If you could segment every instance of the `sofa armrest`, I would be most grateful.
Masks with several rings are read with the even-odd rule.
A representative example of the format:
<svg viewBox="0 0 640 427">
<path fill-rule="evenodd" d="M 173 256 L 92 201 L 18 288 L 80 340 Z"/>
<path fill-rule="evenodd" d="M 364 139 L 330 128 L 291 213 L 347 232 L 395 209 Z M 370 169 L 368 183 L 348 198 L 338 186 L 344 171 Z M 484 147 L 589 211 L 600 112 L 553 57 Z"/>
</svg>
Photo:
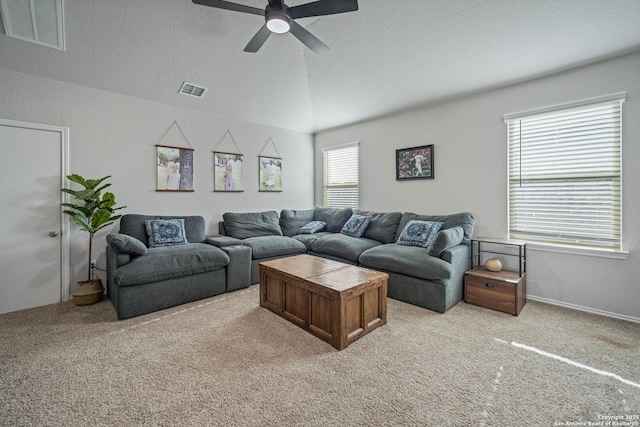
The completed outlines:
<svg viewBox="0 0 640 427">
<path fill-rule="evenodd" d="M 132 256 L 128 254 L 120 253 L 115 250 L 108 245 L 106 249 L 107 263 L 107 272 L 113 272 L 118 268 L 131 262 Z"/>
<path fill-rule="evenodd" d="M 453 265 L 455 271 L 460 271 L 465 272 L 469 268 L 470 264 L 470 256 L 469 245 L 461 244 L 454 247 L 448 249 L 442 252 L 440 258 L 449 263 Z"/>
<path fill-rule="evenodd" d="M 205 242 L 212 245 L 222 248 L 223 247 L 231 246 L 242 245 L 242 240 L 234 238 L 229 236 L 219 235 L 211 235 L 207 236 Z"/>
</svg>

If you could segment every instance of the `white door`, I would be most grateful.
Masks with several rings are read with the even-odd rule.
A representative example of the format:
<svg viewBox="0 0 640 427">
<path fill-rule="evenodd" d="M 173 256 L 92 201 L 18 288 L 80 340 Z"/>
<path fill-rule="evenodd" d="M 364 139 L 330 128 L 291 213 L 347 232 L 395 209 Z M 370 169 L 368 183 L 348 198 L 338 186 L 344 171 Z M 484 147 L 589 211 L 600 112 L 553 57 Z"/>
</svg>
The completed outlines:
<svg viewBox="0 0 640 427">
<path fill-rule="evenodd" d="M 62 268 L 65 250 L 62 244 L 62 225 L 69 222 L 62 221 L 60 208 L 62 175 L 66 170 L 66 148 L 68 133 L 66 128 L 10 121 L 0 119 L 0 213 L 0 234 L 2 241 L 0 252 L 0 313 L 4 313 L 58 302 L 68 298 L 67 286 L 62 286 L 65 273 Z"/>
</svg>

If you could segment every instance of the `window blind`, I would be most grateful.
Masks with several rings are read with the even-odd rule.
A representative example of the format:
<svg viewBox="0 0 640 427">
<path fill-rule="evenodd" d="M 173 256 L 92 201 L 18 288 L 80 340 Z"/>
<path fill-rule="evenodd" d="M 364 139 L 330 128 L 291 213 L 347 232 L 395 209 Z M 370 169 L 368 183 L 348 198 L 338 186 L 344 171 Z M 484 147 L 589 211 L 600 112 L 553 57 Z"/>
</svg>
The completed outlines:
<svg viewBox="0 0 640 427">
<path fill-rule="evenodd" d="M 623 97 L 591 103 L 580 102 L 580 107 L 566 107 L 533 115 L 520 114 L 518 118 L 505 119 L 508 127 L 509 211 L 509 233 L 511 238 L 569 245 L 616 249 L 621 249 L 621 112 Z"/>
<path fill-rule="evenodd" d="M 323 151 L 323 160 L 324 180 L 323 203 L 324 207 L 346 208 L 344 207 L 358 208 L 359 200 L 359 172 L 358 168 L 359 146 L 355 143 L 327 149 Z"/>
</svg>

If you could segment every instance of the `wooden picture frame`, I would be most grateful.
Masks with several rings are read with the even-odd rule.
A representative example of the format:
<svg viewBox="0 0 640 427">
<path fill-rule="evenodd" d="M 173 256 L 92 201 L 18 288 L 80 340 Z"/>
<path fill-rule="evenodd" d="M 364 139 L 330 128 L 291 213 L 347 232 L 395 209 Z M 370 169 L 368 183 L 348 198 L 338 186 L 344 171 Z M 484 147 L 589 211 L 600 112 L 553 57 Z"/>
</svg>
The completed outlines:
<svg viewBox="0 0 640 427">
<path fill-rule="evenodd" d="M 259 156 L 259 192 L 282 192 L 282 159 L 277 157 Z"/>
<path fill-rule="evenodd" d="M 214 152 L 214 192 L 243 192 L 242 166 L 243 164 L 243 154 L 236 153 Z"/>
<path fill-rule="evenodd" d="M 193 192 L 193 149 L 189 148 L 177 147 L 160 145 L 156 145 L 156 158 L 157 174 L 156 191 L 161 192 Z"/>
<path fill-rule="evenodd" d="M 434 179 L 434 144 L 429 145 L 406 148 L 396 150 L 396 180 Z"/>
</svg>

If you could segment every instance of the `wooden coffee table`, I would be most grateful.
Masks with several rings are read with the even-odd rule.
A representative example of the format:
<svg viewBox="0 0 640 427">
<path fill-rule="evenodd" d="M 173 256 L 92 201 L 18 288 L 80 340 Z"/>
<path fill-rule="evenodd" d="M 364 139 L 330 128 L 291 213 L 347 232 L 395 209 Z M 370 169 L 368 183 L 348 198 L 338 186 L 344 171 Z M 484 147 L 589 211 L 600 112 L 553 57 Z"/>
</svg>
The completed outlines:
<svg viewBox="0 0 640 427">
<path fill-rule="evenodd" d="M 310 255 L 299 255 L 260 263 L 260 306 L 268 309 L 327 342 L 340 351 L 356 340 L 380 326 L 386 324 L 387 304 L 387 284 L 388 274 Z"/>
</svg>

